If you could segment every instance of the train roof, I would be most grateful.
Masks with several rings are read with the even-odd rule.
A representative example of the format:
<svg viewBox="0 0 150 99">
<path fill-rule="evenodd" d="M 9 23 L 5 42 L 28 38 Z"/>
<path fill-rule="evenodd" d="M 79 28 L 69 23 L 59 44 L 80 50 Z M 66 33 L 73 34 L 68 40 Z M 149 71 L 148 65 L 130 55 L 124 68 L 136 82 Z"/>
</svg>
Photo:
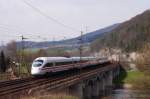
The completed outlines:
<svg viewBox="0 0 150 99">
<path fill-rule="evenodd" d="M 60 62 L 73 61 L 80 61 L 80 59 L 85 60 L 92 60 L 96 58 L 93 57 L 39 57 L 34 60 L 41 60 L 51 62 Z"/>
<path fill-rule="evenodd" d="M 79 61 L 79 58 L 75 58 L 74 56 L 74 58 L 70 57 L 71 58 L 63 57 L 39 57 L 34 60 L 42 60 L 52 62 L 63 62 L 75 60 L 73 61 Z"/>
</svg>

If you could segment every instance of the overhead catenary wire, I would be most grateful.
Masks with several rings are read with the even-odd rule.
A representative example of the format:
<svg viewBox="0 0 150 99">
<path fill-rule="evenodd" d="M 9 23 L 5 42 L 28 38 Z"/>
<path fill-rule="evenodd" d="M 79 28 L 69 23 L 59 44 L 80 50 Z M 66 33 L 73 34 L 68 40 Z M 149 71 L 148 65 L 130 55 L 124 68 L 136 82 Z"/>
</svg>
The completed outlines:
<svg viewBox="0 0 150 99">
<path fill-rule="evenodd" d="M 0 27 L 2 27 L 10 29 L 15 31 L 19 31 L 26 30 L 21 27 L 16 26 L 14 25 L 4 24 L 0 23 Z"/>
<path fill-rule="evenodd" d="M 48 15 L 38 8 L 34 6 L 30 3 L 25 0 L 22 0 L 23 2 L 24 3 L 30 7 L 35 11 L 39 13 L 39 14 L 43 16 L 49 20 L 54 22 L 65 28 L 72 30 L 76 32 L 80 32 L 80 31 L 76 29 L 65 24 L 52 17 Z"/>
<path fill-rule="evenodd" d="M 66 28 L 77 32 L 78 31 L 79 33 L 79 30 L 76 29 L 65 24 L 50 16 L 45 13 L 38 8 L 33 5 L 28 1 L 30 0 L 26 1 L 28 0 L 22 0 L 26 5 L 30 6 L 33 10 L 37 12 L 41 15 L 54 22 L 60 25 L 61 26 Z M 4 31 L 5 29 L 5 32 L 13 33 L 13 32 L 17 32 L 17 34 L 15 33 L 15 35 L 20 35 L 19 36 L 23 34 L 19 34 L 22 32 L 22 28 L 16 28 L 16 25 L 15 27 L 11 25 L 5 24 L 0 24 L 0 28 Z M 32 39 L 36 39 L 36 38 L 44 40 L 48 40 L 49 38 L 41 36 L 40 34 L 40 36 L 36 36 L 36 35 L 31 34 L 29 39 L 31 38 Z M 8 36 L 6 35 L 8 37 L 13 37 L 8 34 Z M 27 37 L 29 36 L 27 35 L 26 35 Z M 32 38 L 31 36 L 32 35 Z"/>
<path fill-rule="evenodd" d="M 30 0 L 26 1 L 28 0 L 22 0 L 25 4 L 32 8 L 33 10 L 37 12 L 41 15 L 54 22 L 66 28 L 77 32 L 78 31 L 79 33 L 79 30 L 76 29 L 65 24 L 50 16 L 45 13 L 38 8 L 33 5 L 28 1 Z M 17 35 L 23 35 L 19 33 L 21 33 L 20 29 L 16 28 L 11 28 L 13 27 L 9 28 L 8 29 L 8 25 L 4 24 L 0 24 L 0 27 L 2 27 L 8 30 L 9 33 L 9 31 L 13 32 L 11 31 L 16 32 L 18 32 Z M 38 37 L 32 36 L 32 38 L 30 34 L 30 38 L 32 39 L 36 39 L 36 38 L 45 40 L 49 38 L 45 37 L 44 37 L 38 36 L 40 37 L 36 36 Z"/>
<path fill-rule="evenodd" d="M 21 32 L 21 31 L 13 29 L 9 27 L 3 26 L 0 25 L 0 29 L 1 29 L 13 32 Z"/>
<path fill-rule="evenodd" d="M 13 28 L 6 27 L 2 27 L 0 24 L 0 36 L 4 38 L 7 38 L 5 37 L 10 38 L 15 38 L 13 37 L 18 38 L 22 35 L 24 35 L 20 33 L 22 32 L 15 30 L 11 29 Z M 29 34 L 31 35 L 25 35 L 30 39 L 37 39 L 46 40 L 49 38 L 39 35 L 33 35 Z M 10 33 L 8 34 L 4 33 L 6 32 Z M 12 33 L 16 32 L 15 33 L 15 34 Z M 16 33 L 17 31 L 17 35 Z"/>
<path fill-rule="evenodd" d="M 19 33 L 21 33 L 22 33 L 22 29 L 23 28 L 13 26 L 13 25 L 4 24 L 0 24 L 0 28 L 1 30 L 5 30 L 5 32 L 12 32 L 10 33 L 14 32 L 16 32 L 20 34 L 17 34 L 15 33 L 17 35 L 24 35 L 22 34 Z M 40 35 L 37 35 L 38 34 L 36 33 L 31 33 L 33 34 L 29 33 L 27 34 L 26 32 L 27 37 L 28 35 L 32 38 L 38 39 L 37 38 L 39 39 L 40 38 L 44 40 L 48 38 Z M 24 30 L 26 29 L 23 29 L 23 31 Z M 35 34 L 36 34 L 36 35 L 32 35 Z M 26 31 L 24 31 L 24 32 L 25 32 Z M 8 34 L 8 36 L 9 36 L 9 35 Z"/>
<path fill-rule="evenodd" d="M 5 33 L 7 32 L 12 33 L 12 31 L 6 29 L 0 28 L 0 36 L 3 37 L 12 37 L 10 38 L 14 37 L 18 37 L 17 36 L 15 36 L 19 34 L 14 35 L 8 34 Z"/>
</svg>

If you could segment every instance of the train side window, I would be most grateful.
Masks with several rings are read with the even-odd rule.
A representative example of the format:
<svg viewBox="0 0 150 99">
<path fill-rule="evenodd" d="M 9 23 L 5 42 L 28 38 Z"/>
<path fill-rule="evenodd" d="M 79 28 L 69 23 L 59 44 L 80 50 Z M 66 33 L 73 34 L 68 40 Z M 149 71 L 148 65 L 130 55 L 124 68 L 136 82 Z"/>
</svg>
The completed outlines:
<svg viewBox="0 0 150 99">
<path fill-rule="evenodd" d="M 74 64 L 79 63 L 78 61 L 73 61 Z"/>
<path fill-rule="evenodd" d="M 57 66 L 64 65 L 64 62 L 59 62 L 54 64 Z"/>
<path fill-rule="evenodd" d="M 48 63 L 43 66 L 45 67 L 52 67 L 53 65 L 53 63 Z"/>
<path fill-rule="evenodd" d="M 72 62 L 57 62 L 59 63 L 55 63 L 55 66 L 65 65 L 72 64 Z"/>
<path fill-rule="evenodd" d="M 74 61 L 74 63 L 78 63 L 78 61 Z"/>
</svg>

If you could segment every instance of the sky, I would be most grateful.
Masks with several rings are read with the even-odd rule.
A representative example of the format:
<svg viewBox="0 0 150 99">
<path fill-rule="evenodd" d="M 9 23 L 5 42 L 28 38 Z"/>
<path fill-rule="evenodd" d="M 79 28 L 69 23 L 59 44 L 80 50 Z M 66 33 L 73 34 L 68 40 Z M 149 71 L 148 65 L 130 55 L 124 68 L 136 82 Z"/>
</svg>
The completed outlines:
<svg viewBox="0 0 150 99">
<path fill-rule="evenodd" d="M 21 35 L 25 36 L 30 41 L 44 41 L 59 40 L 71 38 L 75 37 L 80 35 L 80 31 L 83 31 L 84 34 L 93 31 L 103 28 L 116 23 L 120 23 L 130 19 L 131 18 L 145 11 L 146 10 L 150 9 L 150 0 L 0 0 L 0 44 L 5 44 L 11 41 L 12 40 L 21 40 Z"/>
</svg>

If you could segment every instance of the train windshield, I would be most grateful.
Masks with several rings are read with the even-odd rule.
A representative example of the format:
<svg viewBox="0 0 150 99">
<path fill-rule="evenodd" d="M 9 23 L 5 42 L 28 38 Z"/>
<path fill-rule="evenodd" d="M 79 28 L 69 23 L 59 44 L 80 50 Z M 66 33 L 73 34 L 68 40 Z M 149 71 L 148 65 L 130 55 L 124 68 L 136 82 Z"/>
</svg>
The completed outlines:
<svg viewBox="0 0 150 99">
<path fill-rule="evenodd" d="M 34 61 L 32 65 L 34 66 L 32 67 L 39 67 L 43 64 L 43 60 L 38 60 Z"/>
</svg>

